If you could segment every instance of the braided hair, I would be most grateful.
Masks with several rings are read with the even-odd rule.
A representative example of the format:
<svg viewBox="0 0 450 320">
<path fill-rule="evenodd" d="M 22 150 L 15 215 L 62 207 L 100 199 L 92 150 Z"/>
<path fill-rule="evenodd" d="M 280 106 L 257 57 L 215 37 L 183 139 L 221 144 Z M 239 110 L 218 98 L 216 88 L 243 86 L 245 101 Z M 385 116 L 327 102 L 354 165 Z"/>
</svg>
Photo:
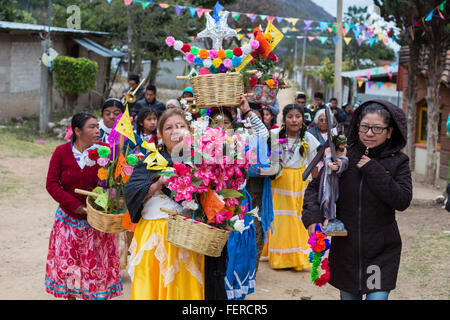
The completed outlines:
<svg viewBox="0 0 450 320">
<path fill-rule="evenodd" d="M 299 111 L 302 115 L 302 126 L 299 132 L 299 138 L 301 142 L 304 139 L 306 131 L 307 131 L 307 127 L 303 121 L 304 117 L 304 108 L 297 104 L 287 104 L 283 109 L 282 120 L 283 118 L 283 123 L 280 130 L 279 135 L 279 139 L 283 139 L 287 138 L 286 133 L 286 126 L 285 122 L 286 118 L 287 115 L 290 111 L 295 110 Z M 305 150 L 304 146 L 300 144 L 299 152 L 302 157 L 304 156 Z"/>
</svg>

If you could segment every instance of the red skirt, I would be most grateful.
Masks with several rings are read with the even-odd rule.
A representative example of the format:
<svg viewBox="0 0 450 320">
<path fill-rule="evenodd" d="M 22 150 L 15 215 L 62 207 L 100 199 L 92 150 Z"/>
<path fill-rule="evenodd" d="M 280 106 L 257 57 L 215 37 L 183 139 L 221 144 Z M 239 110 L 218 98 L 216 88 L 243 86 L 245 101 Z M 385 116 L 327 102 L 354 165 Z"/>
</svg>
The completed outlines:
<svg viewBox="0 0 450 320">
<path fill-rule="evenodd" d="M 75 220 L 58 208 L 49 241 L 49 249 L 46 266 L 45 286 L 47 292 L 59 298 L 75 298 L 87 300 L 106 300 L 121 295 L 123 289 L 121 276 L 120 259 L 115 234 L 109 234 L 101 232 L 91 227 L 86 220 Z"/>
</svg>

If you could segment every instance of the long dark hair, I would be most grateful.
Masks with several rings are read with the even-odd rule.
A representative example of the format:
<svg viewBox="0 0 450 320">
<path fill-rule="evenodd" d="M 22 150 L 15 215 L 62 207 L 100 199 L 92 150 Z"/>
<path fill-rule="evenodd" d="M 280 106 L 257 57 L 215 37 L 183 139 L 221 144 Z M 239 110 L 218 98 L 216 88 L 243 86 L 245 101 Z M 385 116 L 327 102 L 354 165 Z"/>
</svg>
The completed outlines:
<svg viewBox="0 0 450 320">
<path fill-rule="evenodd" d="M 71 126 L 73 133 L 71 139 L 71 140 L 73 144 L 76 140 L 75 128 L 79 128 L 81 131 L 88 119 L 92 118 L 96 119 L 95 115 L 92 114 L 88 112 L 81 112 L 74 115 L 71 120 Z"/>
<path fill-rule="evenodd" d="M 275 113 L 273 112 L 271 108 L 267 107 L 266 108 L 262 108 L 262 115 L 264 119 L 264 111 L 268 111 L 272 116 L 271 122 L 270 123 L 270 127 L 267 128 L 269 129 L 274 126 L 274 123 L 275 125 L 277 119 L 275 118 L 277 118 Z"/>
<path fill-rule="evenodd" d="M 158 114 L 155 109 L 149 107 L 145 107 L 140 110 L 137 116 L 136 122 L 137 134 L 140 135 L 143 131 L 143 123 L 144 121 L 147 117 L 148 116 L 152 114 L 156 114 L 155 115 L 158 120 Z M 155 128 L 155 131 L 151 134 L 156 134 L 157 130 L 157 128 Z"/>
<path fill-rule="evenodd" d="M 302 115 L 302 126 L 299 133 L 299 137 L 300 141 L 303 139 L 307 130 L 307 127 L 304 122 L 304 108 L 297 104 L 289 104 L 284 107 L 282 117 L 283 115 L 283 124 L 281 127 L 279 134 L 279 138 L 281 139 L 285 139 L 286 137 L 286 126 L 285 122 L 286 118 L 287 115 L 290 111 L 295 110 L 299 111 Z M 299 151 L 301 156 L 305 156 L 304 155 L 305 150 L 303 145 L 300 145 Z"/>
</svg>

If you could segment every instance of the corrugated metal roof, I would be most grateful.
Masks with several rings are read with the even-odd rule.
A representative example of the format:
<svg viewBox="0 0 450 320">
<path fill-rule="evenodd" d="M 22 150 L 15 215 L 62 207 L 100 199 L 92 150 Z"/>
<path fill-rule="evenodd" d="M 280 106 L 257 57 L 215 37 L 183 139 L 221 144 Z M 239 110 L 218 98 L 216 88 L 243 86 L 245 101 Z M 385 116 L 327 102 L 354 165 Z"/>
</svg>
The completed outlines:
<svg viewBox="0 0 450 320">
<path fill-rule="evenodd" d="M 20 23 L 5 21 L 0 21 L 0 29 L 12 30 L 33 31 L 48 31 L 48 26 L 43 25 L 31 24 Z M 54 27 L 50 27 L 50 32 L 70 33 L 79 34 L 88 34 L 103 35 L 107 35 L 110 33 L 106 32 L 97 31 L 83 30 L 66 28 Z"/>
<path fill-rule="evenodd" d="M 121 57 L 125 56 L 125 53 L 120 52 L 111 50 L 106 48 L 95 42 L 87 38 L 78 39 L 74 38 L 73 40 L 88 50 L 92 51 L 100 55 L 101 56 L 110 58 L 115 57 Z"/>
</svg>

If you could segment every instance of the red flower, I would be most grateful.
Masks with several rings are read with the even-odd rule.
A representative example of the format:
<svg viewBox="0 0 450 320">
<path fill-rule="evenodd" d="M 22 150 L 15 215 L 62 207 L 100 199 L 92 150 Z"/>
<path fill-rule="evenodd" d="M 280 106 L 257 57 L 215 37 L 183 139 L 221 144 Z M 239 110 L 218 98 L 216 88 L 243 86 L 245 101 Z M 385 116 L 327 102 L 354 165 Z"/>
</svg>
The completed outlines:
<svg viewBox="0 0 450 320">
<path fill-rule="evenodd" d="M 100 158 L 99 157 L 97 149 L 92 149 L 88 151 L 88 155 L 89 159 L 94 160 L 92 161 L 96 161 Z"/>
<path fill-rule="evenodd" d="M 249 80 L 249 85 L 250 87 L 254 87 L 257 83 L 257 81 L 256 77 L 251 77 Z"/>
<path fill-rule="evenodd" d="M 237 47 L 233 49 L 233 52 L 234 56 L 240 57 L 241 56 L 243 52 L 242 52 L 241 48 Z"/>
<path fill-rule="evenodd" d="M 102 146 L 105 146 L 110 147 L 110 145 L 108 143 L 100 141 L 99 141 L 96 143 Z"/>
<path fill-rule="evenodd" d="M 268 58 L 275 62 L 278 62 L 278 57 L 274 54 L 271 52 L 268 56 Z"/>
<path fill-rule="evenodd" d="M 256 58 L 258 55 L 259 54 L 255 51 L 252 51 L 251 54 L 252 57 Z"/>
<path fill-rule="evenodd" d="M 182 46 L 181 51 L 185 53 L 186 53 L 190 52 L 191 48 L 192 47 L 188 44 L 186 43 Z"/>
</svg>

